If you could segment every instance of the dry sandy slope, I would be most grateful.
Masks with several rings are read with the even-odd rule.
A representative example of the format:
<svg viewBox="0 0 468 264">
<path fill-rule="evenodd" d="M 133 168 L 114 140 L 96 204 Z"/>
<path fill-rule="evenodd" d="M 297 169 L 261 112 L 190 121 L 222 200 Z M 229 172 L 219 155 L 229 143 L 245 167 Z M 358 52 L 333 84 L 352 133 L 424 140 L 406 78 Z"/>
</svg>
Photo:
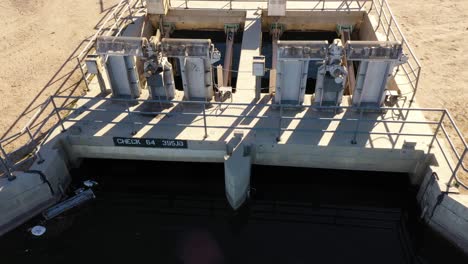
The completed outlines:
<svg viewBox="0 0 468 264">
<path fill-rule="evenodd" d="M 94 34 L 95 26 L 111 6 L 119 0 L 81 0 L 77 1 L 49 0 L 1 0 L 0 5 L 0 17 L 2 21 L 0 32 L 0 136 L 4 134 L 36 97 L 39 92 L 39 97 L 32 106 L 38 105 L 59 88 L 68 77 L 71 77 L 61 89 L 74 88 L 73 84 L 79 79 L 79 75 L 68 76 L 68 72 L 75 66 L 75 60 L 69 58 L 82 41 Z M 389 0 L 394 12 L 400 23 L 404 32 L 415 50 L 423 65 L 423 69 L 417 101 L 422 107 L 445 107 L 449 109 L 457 121 L 464 134 L 468 136 L 468 118 L 464 108 L 468 106 L 468 71 L 465 67 L 468 63 L 468 0 Z M 24 117 L 12 130 L 17 131 L 27 121 Z M 49 86 L 51 80 L 56 82 Z"/>
<path fill-rule="evenodd" d="M 468 116 L 467 112 L 468 104 L 468 15 L 468 0 L 389 0 L 392 9 L 408 40 L 413 47 L 422 64 L 423 69 L 416 100 L 420 106 L 425 107 L 447 108 L 456 120 L 458 125 L 463 131 L 466 139 L 468 135 Z"/>
<path fill-rule="evenodd" d="M 2 23 L 0 29 L 0 135 L 1 137 L 38 95 L 42 91 L 33 106 L 37 105 L 42 102 L 59 88 L 67 78 L 70 71 L 76 66 L 76 60 L 70 59 L 72 54 L 77 55 L 75 51 L 82 41 L 90 37 L 95 31 L 95 26 L 108 11 L 118 0 L 81 0 L 77 1 L 49 0 L 1 0 L 0 5 L 0 16 Z M 61 89 L 65 89 L 73 85 L 79 79 L 79 75 L 75 74 L 69 80 Z M 24 117 L 15 127 L 13 132 L 19 130 L 26 122 Z M 56 82 L 49 86 L 51 80 Z"/>
</svg>

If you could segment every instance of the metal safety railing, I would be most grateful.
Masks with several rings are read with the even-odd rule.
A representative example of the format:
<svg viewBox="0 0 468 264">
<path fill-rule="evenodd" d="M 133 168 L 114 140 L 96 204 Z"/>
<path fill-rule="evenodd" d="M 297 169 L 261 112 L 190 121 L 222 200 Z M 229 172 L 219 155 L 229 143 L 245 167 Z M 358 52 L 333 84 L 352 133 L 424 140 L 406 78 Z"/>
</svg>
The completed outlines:
<svg viewBox="0 0 468 264">
<path fill-rule="evenodd" d="M 394 15 L 387 1 L 388 0 L 373 0 L 373 8 L 369 9 L 369 14 L 377 18 L 377 24 L 374 28 L 374 32 L 380 32 L 385 36 L 387 41 L 397 41 L 401 43 L 404 51 L 408 57 L 408 61 L 404 64 L 400 65 L 400 67 L 403 71 L 409 83 L 413 90 L 410 101 L 410 106 L 414 99 L 418 88 L 422 66 L 414 51 L 408 42 L 402 31 L 400 26 L 396 20 Z"/>
<path fill-rule="evenodd" d="M 11 177 L 12 177 L 11 171 L 29 161 L 31 157 L 28 153 L 37 149 L 36 145 L 44 136 L 51 127 L 52 119 L 58 116 L 54 112 L 52 104 L 56 104 L 49 99 L 44 102 L 21 130 L 0 140 L 0 175 L 3 171 Z M 92 53 L 97 39 L 100 36 L 120 35 L 124 28 L 133 21 L 133 15 L 145 6 L 145 1 L 141 0 L 121 0 L 102 21 L 96 32 L 76 57 L 77 68 L 80 69 L 83 81 L 88 89 L 91 76 L 87 71 L 86 65 L 84 61 L 87 56 Z M 14 142 L 22 142 L 20 147 L 13 146 Z M 14 162 L 14 160 L 20 160 L 20 162 Z M 65 105 L 67 100 L 61 104 Z"/>
<path fill-rule="evenodd" d="M 360 135 L 375 135 L 388 136 L 396 144 L 399 136 L 414 137 L 426 137 L 431 138 L 427 154 L 431 153 L 436 143 L 452 172 L 448 186 L 455 182 L 459 185 L 468 189 L 467 185 L 457 176 L 460 171 L 468 172 L 466 165 L 468 146 L 463 136 L 448 111 L 444 109 L 420 108 L 380 108 L 379 111 L 389 111 L 398 112 L 390 118 L 367 118 L 375 113 L 368 113 L 369 108 L 344 107 L 340 106 L 334 107 L 318 107 L 311 105 L 301 105 L 238 103 L 187 101 L 176 101 L 106 98 L 65 96 L 53 96 L 46 102 L 53 107 L 52 115 L 56 116 L 58 121 L 53 128 L 61 127 L 62 131 L 67 129 L 65 123 L 91 122 L 87 118 L 77 119 L 70 116 L 64 117 L 59 113 L 77 110 L 70 104 L 59 108 L 55 101 L 66 99 L 74 101 L 81 99 L 96 103 L 111 102 L 126 103 L 126 108 L 116 110 L 101 108 L 93 109 L 89 107 L 80 108 L 80 114 L 87 112 L 102 112 L 123 114 L 128 116 L 128 121 L 123 120 L 118 122 L 111 120 L 90 120 L 104 124 L 129 124 L 134 127 L 141 126 L 163 127 L 172 126 L 190 127 L 203 129 L 205 138 L 209 136 L 208 129 L 228 129 L 277 131 L 277 140 L 281 140 L 282 134 L 288 131 L 292 132 L 319 133 L 329 133 L 349 135 L 351 145 L 356 143 Z M 333 129 L 288 128 L 284 126 L 284 122 L 293 120 L 320 122 L 340 122 L 340 124 L 351 123 L 354 128 L 349 130 Z M 173 117 L 178 115 L 189 116 L 202 120 L 203 125 L 190 123 L 147 123 L 130 118 L 138 115 L 169 116 Z M 182 109 L 191 109 L 185 105 L 200 106 L 200 111 L 196 112 L 183 111 L 179 112 L 169 111 L 139 111 L 130 109 L 132 105 L 139 105 L 143 103 L 162 104 L 174 104 Z M 223 122 L 214 122 L 210 125 L 209 118 L 237 118 L 244 119 L 273 120 L 268 124 L 277 124 L 277 126 L 244 126 L 218 125 Z M 249 109 L 262 108 L 268 112 L 273 111 L 277 114 L 242 114 L 238 115 L 228 114 L 220 114 L 207 111 L 209 105 L 226 108 L 231 107 Z M 320 110 L 326 110 L 323 115 L 298 117 L 285 115 L 285 109 L 298 108 L 299 107 L 307 109 L 316 108 Z M 422 121 L 418 119 L 412 120 L 408 118 L 410 112 L 424 113 L 429 112 L 439 114 L 440 118 L 436 121 Z M 329 111 L 351 111 L 357 113 L 358 117 L 329 117 Z M 6 159 L 3 159 L 4 166 L 8 168 L 7 172 L 15 169 L 19 164 L 14 164 L 8 159 L 8 155 L 1 147 L 1 143 L 7 139 L 0 141 L 0 148 Z M 384 123 L 387 131 L 374 131 L 364 124 Z M 406 125 L 424 126 L 420 129 L 405 131 L 401 128 Z M 33 153 L 40 161 L 44 159 L 40 154 L 40 144 Z M 461 152 L 454 144 L 455 139 L 462 143 Z M 448 132 L 450 126 L 457 133 L 455 138 Z M 443 145 L 443 141 L 447 141 L 451 147 L 447 149 Z M 390 124 L 400 124 L 401 126 L 390 126 Z M 434 131 L 427 126 L 435 126 Z M 49 133 L 42 143 L 46 142 Z M 420 130 L 424 132 L 411 132 Z"/>
<path fill-rule="evenodd" d="M 286 10 L 292 10 L 297 9 L 311 11 L 359 11 L 363 10 L 366 4 L 374 2 L 371 0 L 320 0 L 316 1 L 306 0 L 287 0 L 287 2 L 307 2 L 312 4 L 310 5 L 305 5 L 300 8 L 289 8 Z M 269 0 L 170 0 L 171 7 L 175 7 L 174 3 L 184 3 L 182 7 L 186 9 L 195 8 L 195 7 L 189 5 L 190 2 L 227 2 L 227 5 L 225 5 L 229 10 L 233 10 L 233 3 L 267 3 Z"/>
<path fill-rule="evenodd" d="M 123 30 L 127 25 L 128 22 L 132 23 L 134 18 L 133 16 L 139 9 L 144 8 L 145 4 L 144 0 L 121 0 L 112 11 L 104 20 L 99 28 L 79 54 L 76 56 L 77 66 L 80 70 L 82 75 L 82 78 L 87 88 L 89 88 L 89 79 L 91 75 L 87 71 L 86 65 L 84 61 L 89 54 L 93 50 L 98 37 L 103 36 L 120 36 Z"/>
</svg>

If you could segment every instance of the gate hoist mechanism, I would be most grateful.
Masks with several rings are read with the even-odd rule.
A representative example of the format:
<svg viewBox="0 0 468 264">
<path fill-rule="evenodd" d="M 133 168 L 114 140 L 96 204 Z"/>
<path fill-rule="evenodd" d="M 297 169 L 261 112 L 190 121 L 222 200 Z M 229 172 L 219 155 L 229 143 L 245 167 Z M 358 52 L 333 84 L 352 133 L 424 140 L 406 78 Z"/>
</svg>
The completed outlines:
<svg viewBox="0 0 468 264">
<path fill-rule="evenodd" d="M 144 72 L 150 91 L 152 99 L 163 99 L 170 100 L 174 98 L 175 90 L 173 67 L 167 58 L 176 58 L 180 61 L 184 95 L 185 100 L 211 100 L 213 93 L 212 64 L 218 61 L 221 57 L 219 52 L 214 46 L 209 39 L 178 39 L 164 38 L 159 41 L 159 37 L 154 37 L 149 41 L 145 38 L 123 37 L 99 37 L 97 43 L 97 53 L 107 58 L 108 62 L 104 65 L 109 73 L 112 93 L 116 97 L 139 97 L 140 89 L 135 63 L 135 56 L 141 57 L 144 62 Z"/>
</svg>

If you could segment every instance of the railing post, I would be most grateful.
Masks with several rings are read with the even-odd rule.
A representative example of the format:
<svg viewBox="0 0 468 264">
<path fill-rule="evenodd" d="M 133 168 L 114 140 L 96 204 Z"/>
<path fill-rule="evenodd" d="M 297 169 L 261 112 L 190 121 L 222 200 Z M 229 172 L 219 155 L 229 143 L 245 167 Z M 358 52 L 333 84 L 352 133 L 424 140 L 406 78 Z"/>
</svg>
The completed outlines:
<svg viewBox="0 0 468 264">
<path fill-rule="evenodd" d="M 371 14 L 370 13 L 372 10 L 374 6 L 374 1 L 376 0 L 373 0 L 371 3 L 371 5 L 368 11 L 367 10 L 367 14 Z M 365 4 L 364 2 L 364 4 L 363 7 Z"/>
<path fill-rule="evenodd" d="M 11 164 L 8 158 L 8 156 L 6 152 L 0 144 L 0 150 L 4 158 L 0 157 L 0 161 L 5 170 L 5 172 L 7 175 L 7 179 L 10 181 L 12 181 L 16 179 L 16 176 L 13 175 L 10 169 L 10 165 L 8 164 Z"/>
<path fill-rule="evenodd" d="M 39 160 L 38 159 L 38 164 L 40 164 L 44 162 L 44 159 L 43 159 L 41 154 L 40 153 L 39 149 L 36 144 L 36 146 L 34 148 L 35 155 L 37 156 Z M 32 142 L 34 141 L 34 137 L 31 132 L 29 128 L 30 127 L 26 127 L 26 129 L 31 139 L 31 143 Z"/>
<path fill-rule="evenodd" d="M 436 139 L 438 133 L 443 123 L 444 117 L 445 119 L 446 111 L 447 110 L 443 111 L 440 119 L 436 129 L 433 137 L 430 143 L 428 148 L 428 152 L 426 153 L 430 153 L 431 147 L 432 149 L 433 144 Z"/>
<path fill-rule="evenodd" d="M 410 107 L 413 102 L 418 88 L 419 82 L 421 71 L 421 67 L 419 66 L 417 75 L 415 85 L 414 87 L 413 94 L 410 100 Z"/>
<path fill-rule="evenodd" d="M 34 141 L 34 138 L 30 130 L 29 126 L 27 126 L 26 129 L 27 133 L 29 136 L 31 140 L 29 141 L 32 142 Z"/>
<path fill-rule="evenodd" d="M 112 12 L 115 22 L 116 24 L 118 20 L 115 12 L 116 9 L 114 9 L 113 14 Z"/>
<path fill-rule="evenodd" d="M 91 90 L 89 89 L 89 85 L 86 79 L 86 76 L 82 67 L 81 64 L 79 57 L 77 57 L 77 63 L 82 75 L 82 78 L 86 86 L 87 91 Z"/>
<path fill-rule="evenodd" d="M 205 140 L 208 136 L 207 128 L 206 113 L 206 102 L 203 102 L 203 113 L 204 129 L 204 134 L 205 132 L 204 136 Z"/>
<path fill-rule="evenodd" d="M 39 159 L 38 164 L 40 164 L 44 162 L 44 159 L 43 159 L 41 154 L 40 153 L 39 149 L 36 144 L 36 146 L 34 148 L 35 154 Z M 31 139 L 31 142 L 34 142 L 34 137 L 31 132 L 29 128 L 30 127 L 26 127 L 27 132 Z"/>
<path fill-rule="evenodd" d="M 188 9 L 188 0 L 185 0 L 185 9 Z"/>
<path fill-rule="evenodd" d="M 378 19 L 378 24 L 375 30 L 377 30 L 379 27 L 381 23 L 381 16 L 382 16 L 384 1 L 386 0 L 381 0 L 380 11 Z"/>
<path fill-rule="evenodd" d="M 389 41 L 389 35 L 391 30 L 391 26 L 394 18 L 392 17 L 394 16 L 390 16 L 390 19 L 388 27 L 386 34 L 386 40 Z"/>
<path fill-rule="evenodd" d="M 52 96 L 51 99 L 51 101 L 54 108 L 54 110 L 59 120 L 59 122 L 62 128 L 62 132 L 66 131 L 66 130 L 63 123 L 62 117 L 61 117 L 54 100 Z"/>
<path fill-rule="evenodd" d="M 39 127 L 39 129 L 38 127 L 33 135 L 33 139 L 34 138 L 39 134 L 46 123 L 45 121 L 42 121 L 42 123 Z M 43 111 L 44 110 L 48 107 L 49 103 L 50 105 L 51 97 L 49 97 L 43 107 Z M 47 118 L 48 121 L 50 118 L 50 113 Z"/>
<path fill-rule="evenodd" d="M 130 19 L 132 21 L 132 25 L 134 23 L 133 18 L 133 13 L 132 13 L 129 0 L 126 0 L 128 11 L 129 11 Z"/>
<path fill-rule="evenodd" d="M 468 152 L 468 148 L 465 148 L 464 152 L 463 153 L 460 157 L 454 170 L 453 171 L 452 175 L 447 184 L 447 188 L 451 188 L 450 187 L 454 179 L 458 182 L 457 177 L 457 173 L 460 167 L 462 166 L 464 158 L 465 158 Z"/>
<path fill-rule="evenodd" d="M 351 139 L 351 144 L 355 145 L 356 143 L 357 145 L 357 136 L 359 129 L 361 120 L 363 116 L 363 110 L 361 107 L 359 117 L 357 121 L 353 137 L 352 141 Z"/>
<path fill-rule="evenodd" d="M 284 104 L 280 103 L 280 112 L 278 124 L 278 134 L 277 139 L 276 137 L 277 142 L 281 141 L 282 128 L 282 121 L 283 109 L 283 105 Z"/>
</svg>

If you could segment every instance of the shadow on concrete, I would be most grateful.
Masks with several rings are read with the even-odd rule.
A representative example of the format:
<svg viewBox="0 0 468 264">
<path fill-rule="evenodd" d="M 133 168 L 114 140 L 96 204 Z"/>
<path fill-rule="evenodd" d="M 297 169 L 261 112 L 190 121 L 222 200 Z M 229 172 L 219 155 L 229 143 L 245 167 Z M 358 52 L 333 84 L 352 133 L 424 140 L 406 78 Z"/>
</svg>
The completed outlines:
<svg viewBox="0 0 468 264">
<path fill-rule="evenodd" d="M 336 128 L 336 132 L 332 134 L 331 138 L 327 146 L 342 146 L 344 145 L 360 147 L 364 147 L 369 144 L 371 148 L 375 147 L 372 141 L 372 139 L 369 133 L 366 133 L 373 130 L 377 123 L 376 120 L 380 117 L 381 113 L 363 112 L 362 116 L 358 111 L 348 110 L 343 114 L 342 119 L 354 119 L 357 121 L 346 120 L 341 120 Z M 358 121 L 360 119 L 364 119 L 367 121 Z M 382 135 L 382 137 L 389 138 L 385 135 Z"/>
</svg>

